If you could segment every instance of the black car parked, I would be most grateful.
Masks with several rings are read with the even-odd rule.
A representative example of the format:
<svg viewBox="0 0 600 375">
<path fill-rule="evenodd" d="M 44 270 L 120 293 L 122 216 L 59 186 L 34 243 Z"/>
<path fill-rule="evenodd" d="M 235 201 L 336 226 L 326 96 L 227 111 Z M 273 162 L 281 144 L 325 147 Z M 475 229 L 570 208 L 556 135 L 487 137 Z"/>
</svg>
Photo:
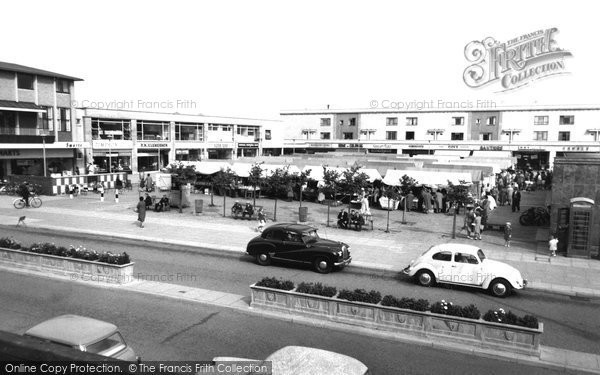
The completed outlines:
<svg viewBox="0 0 600 375">
<path fill-rule="evenodd" d="M 335 267 L 342 268 L 351 262 L 349 246 L 344 243 L 320 238 L 317 233 L 317 229 L 310 226 L 291 223 L 280 223 L 265 228 L 261 235 L 254 238 L 247 244 L 247 253 L 255 258 L 258 264 L 265 266 L 269 265 L 273 259 L 290 262 L 311 264 L 318 273 L 328 273 Z"/>
</svg>

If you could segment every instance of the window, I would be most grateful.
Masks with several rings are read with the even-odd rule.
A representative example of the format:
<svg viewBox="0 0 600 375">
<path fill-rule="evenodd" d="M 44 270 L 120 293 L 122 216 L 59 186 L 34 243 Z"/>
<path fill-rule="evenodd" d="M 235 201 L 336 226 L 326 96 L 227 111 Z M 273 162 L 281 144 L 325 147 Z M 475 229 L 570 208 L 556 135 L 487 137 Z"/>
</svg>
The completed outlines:
<svg viewBox="0 0 600 375">
<path fill-rule="evenodd" d="M 71 129 L 71 113 L 70 108 L 58 108 L 57 115 L 58 130 L 61 131 L 70 131 Z"/>
<path fill-rule="evenodd" d="M 320 125 L 323 126 L 330 126 L 331 124 L 331 119 L 329 118 L 321 118 L 320 121 Z"/>
<path fill-rule="evenodd" d="M 203 141 L 203 124 L 195 123 L 181 123 L 177 122 L 175 125 L 175 139 L 182 141 Z"/>
<path fill-rule="evenodd" d="M 574 116 L 560 116 L 559 119 L 559 124 L 562 125 L 573 125 L 574 123 Z"/>
<path fill-rule="evenodd" d="M 257 126 L 237 125 L 237 134 L 242 136 L 255 137 L 258 133 L 259 135 L 259 127 Z"/>
<path fill-rule="evenodd" d="M 406 120 L 406 125 L 413 126 L 419 125 L 418 124 L 418 118 L 416 117 L 407 117 Z"/>
<path fill-rule="evenodd" d="M 349 122 L 349 126 L 356 126 L 356 118 L 350 118 Z"/>
<path fill-rule="evenodd" d="M 395 131 L 386 131 L 386 140 L 396 140 L 397 138 L 397 132 Z"/>
<path fill-rule="evenodd" d="M 86 352 L 97 354 L 102 353 L 115 353 L 121 350 L 126 346 L 124 341 L 121 335 L 117 332 L 110 336 L 95 343 L 86 346 Z"/>
<path fill-rule="evenodd" d="M 433 260 L 446 261 L 451 261 L 452 255 L 452 253 L 448 251 L 442 251 L 433 255 L 432 258 Z"/>
<path fill-rule="evenodd" d="M 413 131 L 407 131 L 405 134 L 405 139 L 408 140 L 414 140 L 415 138 L 415 132 Z"/>
<path fill-rule="evenodd" d="M 339 125 L 342 126 L 344 125 L 344 120 L 339 120 Z"/>
<path fill-rule="evenodd" d="M 62 79 L 57 79 L 56 84 L 56 92 L 59 93 L 70 93 L 70 82 L 66 80 Z"/>
<path fill-rule="evenodd" d="M 561 141 L 570 141 L 570 132 L 559 132 L 558 135 L 558 140 Z"/>
<path fill-rule="evenodd" d="M 487 118 L 486 124 L 489 125 L 496 125 L 496 116 L 491 116 Z"/>
<path fill-rule="evenodd" d="M 271 134 L 271 130 L 269 129 L 270 130 L 265 130 L 265 140 L 271 140 L 272 138 Z"/>
<path fill-rule="evenodd" d="M 477 264 L 479 263 L 477 258 L 473 255 L 460 253 L 456 253 L 455 256 L 455 262 L 462 263 Z"/>
<path fill-rule="evenodd" d="M 21 73 L 17 73 L 18 88 L 20 89 L 34 90 L 34 81 L 35 80 L 34 75 Z"/>
<path fill-rule="evenodd" d="M 330 139 L 330 132 L 321 132 L 320 135 L 320 139 Z"/>
<path fill-rule="evenodd" d="M 54 129 L 54 108 L 52 107 L 48 107 L 47 110 L 47 115 L 48 129 L 49 131 L 53 131 Z"/>
<path fill-rule="evenodd" d="M 451 133 L 451 140 L 456 141 L 460 141 L 464 140 L 464 133 Z"/>
<path fill-rule="evenodd" d="M 546 131 L 535 131 L 534 134 L 534 140 L 539 141 L 547 141 L 548 139 L 548 132 Z"/>
<path fill-rule="evenodd" d="M 394 126 L 398 125 L 398 118 L 396 117 L 390 117 L 386 118 L 386 125 L 389 126 Z"/>
<path fill-rule="evenodd" d="M 464 117 L 453 117 L 453 125 L 464 125 Z"/>
<path fill-rule="evenodd" d="M 492 139 L 492 133 L 481 133 L 481 140 L 488 141 Z"/>
<path fill-rule="evenodd" d="M 127 140 L 131 140 L 131 125 L 130 120 L 118 120 L 106 119 L 92 118 L 92 139 L 104 139 Z"/>
<path fill-rule="evenodd" d="M 344 132 L 343 135 L 343 139 L 353 139 L 353 133 L 351 132 Z"/>
<path fill-rule="evenodd" d="M 481 119 L 479 118 L 477 118 L 475 122 L 476 125 L 480 125 L 481 123 Z"/>
<path fill-rule="evenodd" d="M 169 140 L 170 126 L 169 122 L 163 122 L 143 121 L 141 120 L 137 122 L 137 140 Z"/>
<path fill-rule="evenodd" d="M 232 125 L 224 124 L 209 124 L 208 127 L 208 131 L 222 131 L 231 132 L 233 128 L 233 126 Z"/>
<path fill-rule="evenodd" d="M 302 238 L 301 237 L 298 233 L 292 232 L 287 232 L 286 235 L 286 239 L 284 240 L 291 242 L 296 242 L 300 243 L 302 242 Z"/>
<path fill-rule="evenodd" d="M 549 121 L 549 116 L 534 116 L 534 125 L 548 125 Z"/>
</svg>

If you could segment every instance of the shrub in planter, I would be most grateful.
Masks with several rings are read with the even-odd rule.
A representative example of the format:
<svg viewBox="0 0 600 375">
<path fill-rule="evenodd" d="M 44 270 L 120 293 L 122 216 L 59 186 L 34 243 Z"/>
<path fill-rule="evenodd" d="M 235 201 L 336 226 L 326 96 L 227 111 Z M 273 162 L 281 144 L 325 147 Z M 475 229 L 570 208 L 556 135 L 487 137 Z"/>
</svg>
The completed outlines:
<svg viewBox="0 0 600 375">
<path fill-rule="evenodd" d="M 291 290 L 294 288 L 294 284 L 292 281 L 286 280 L 278 279 L 274 277 L 266 277 L 256 283 L 256 286 L 268 287 L 269 288 L 285 290 Z"/>
<path fill-rule="evenodd" d="M 507 313 L 504 309 L 500 308 L 496 310 L 490 310 L 482 317 L 486 321 L 504 324 L 523 326 L 525 327 L 537 329 L 539 326 L 538 321 L 536 317 L 531 315 L 525 315 L 523 318 L 519 317 L 510 311 Z"/>
<path fill-rule="evenodd" d="M 21 247 L 20 243 L 12 238 L 8 237 L 2 237 L 4 238 L 0 238 L 0 247 L 4 248 L 13 249 L 20 249 Z"/>
<path fill-rule="evenodd" d="M 333 297 L 337 293 L 337 289 L 334 287 L 326 286 L 320 283 L 306 283 L 302 282 L 297 286 L 296 292 L 301 293 L 317 295 L 328 297 Z"/>
<path fill-rule="evenodd" d="M 352 291 L 346 289 L 342 289 L 338 294 L 337 298 L 351 301 L 355 301 L 367 303 L 376 304 L 381 301 L 381 296 L 380 292 L 372 290 L 368 292 L 363 289 L 356 289 Z"/>
<path fill-rule="evenodd" d="M 443 300 L 435 303 L 431 307 L 431 312 L 434 313 L 447 315 L 467 318 L 474 319 L 479 319 L 481 315 L 478 309 L 472 304 L 465 307 L 455 305 L 451 302 L 447 302 Z"/>
<path fill-rule="evenodd" d="M 382 300 L 381 304 L 384 306 L 388 306 L 406 309 L 417 311 L 425 311 L 429 310 L 430 306 L 429 301 L 422 299 L 415 300 L 414 298 L 410 298 L 404 297 L 400 299 L 390 295 L 386 295 Z"/>
</svg>

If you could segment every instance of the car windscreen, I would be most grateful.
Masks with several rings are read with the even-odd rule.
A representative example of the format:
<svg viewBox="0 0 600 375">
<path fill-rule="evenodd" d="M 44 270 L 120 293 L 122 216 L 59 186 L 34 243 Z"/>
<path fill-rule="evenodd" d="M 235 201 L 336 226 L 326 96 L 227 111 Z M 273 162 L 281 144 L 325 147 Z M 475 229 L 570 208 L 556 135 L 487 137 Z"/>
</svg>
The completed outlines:
<svg viewBox="0 0 600 375">
<path fill-rule="evenodd" d="M 121 335 L 117 332 L 116 332 L 110 336 L 103 339 L 95 343 L 86 346 L 86 351 L 92 353 L 108 356 L 112 355 L 125 348 L 125 343 Z"/>
</svg>

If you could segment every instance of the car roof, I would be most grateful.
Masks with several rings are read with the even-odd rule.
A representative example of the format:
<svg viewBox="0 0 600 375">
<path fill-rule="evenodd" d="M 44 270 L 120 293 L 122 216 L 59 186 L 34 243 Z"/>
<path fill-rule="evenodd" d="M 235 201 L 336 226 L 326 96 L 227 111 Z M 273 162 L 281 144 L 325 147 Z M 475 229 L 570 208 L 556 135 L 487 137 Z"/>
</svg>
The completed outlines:
<svg viewBox="0 0 600 375">
<path fill-rule="evenodd" d="M 298 346 L 286 346 L 269 355 L 265 360 L 272 361 L 272 370 L 273 374 L 281 374 L 310 375 L 315 374 L 342 375 L 366 374 L 368 369 L 363 363 L 356 359 L 345 355 L 325 350 L 314 348 Z"/>
<path fill-rule="evenodd" d="M 447 243 L 445 244 L 439 244 L 432 247 L 429 251 L 438 251 L 443 250 L 455 252 L 459 251 L 465 253 L 469 253 L 476 254 L 480 248 L 477 246 L 467 244 L 453 243 Z"/>
<path fill-rule="evenodd" d="M 112 334 L 117 331 L 117 325 L 92 318 L 75 315 L 62 315 L 43 322 L 31 328 L 25 332 L 25 335 L 32 336 L 55 342 L 73 346 L 86 345 L 97 342 L 99 340 Z"/>
<path fill-rule="evenodd" d="M 304 232 L 313 230 L 317 230 L 316 228 L 308 225 L 292 223 L 280 223 L 269 226 L 268 229 L 280 229 L 289 230 L 297 232 Z"/>
</svg>

